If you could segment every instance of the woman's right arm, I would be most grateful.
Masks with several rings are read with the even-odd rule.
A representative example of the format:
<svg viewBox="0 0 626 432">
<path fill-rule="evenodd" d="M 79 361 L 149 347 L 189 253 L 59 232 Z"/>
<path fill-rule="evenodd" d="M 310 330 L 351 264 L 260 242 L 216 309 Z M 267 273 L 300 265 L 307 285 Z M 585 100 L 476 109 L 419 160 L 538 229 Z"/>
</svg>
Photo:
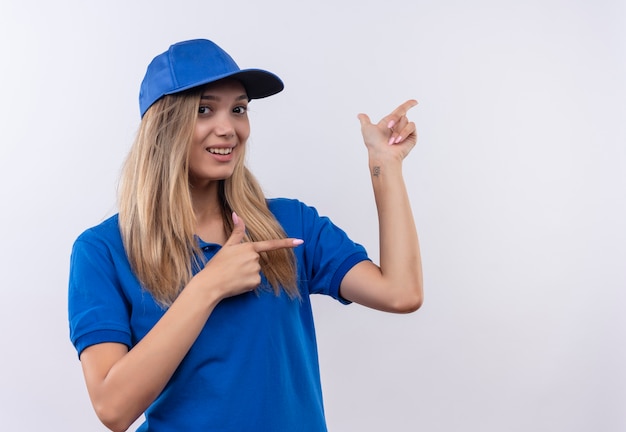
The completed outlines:
<svg viewBox="0 0 626 432">
<path fill-rule="evenodd" d="M 80 358 L 90 398 L 97 415 L 104 425 L 114 431 L 125 431 L 139 417 L 161 392 L 197 337 L 219 299 L 216 289 L 201 286 L 198 279 L 194 277 L 165 314 L 140 342 L 129 351 L 125 345 L 117 343 L 103 343 L 90 346 L 82 352 Z"/>
<path fill-rule="evenodd" d="M 232 235 L 217 254 L 208 262 L 204 269 L 195 275 L 162 317 L 140 342 L 129 351 L 125 345 L 117 343 L 103 343 L 90 346 L 82 352 L 80 358 L 89 395 L 97 415 L 104 425 L 114 431 L 125 431 L 143 413 L 162 391 L 200 333 L 210 315 L 221 299 L 253 290 L 260 284 L 259 252 L 298 246 L 302 241 L 294 239 L 280 239 L 249 243 L 241 243 L 245 232 L 245 224 L 234 215 L 235 225 Z"/>
</svg>

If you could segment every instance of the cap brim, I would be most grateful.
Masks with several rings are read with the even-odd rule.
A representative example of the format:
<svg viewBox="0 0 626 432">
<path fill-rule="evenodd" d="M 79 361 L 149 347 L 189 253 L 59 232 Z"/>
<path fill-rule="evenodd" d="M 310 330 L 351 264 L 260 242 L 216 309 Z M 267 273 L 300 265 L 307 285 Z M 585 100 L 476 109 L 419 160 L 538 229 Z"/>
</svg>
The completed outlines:
<svg viewBox="0 0 626 432">
<path fill-rule="evenodd" d="M 201 86 L 219 81 L 223 79 L 230 78 L 240 81 L 244 87 L 247 95 L 249 99 L 258 99 L 270 96 L 280 92 L 284 89 L 284 85 L 281 79 L 273 73 L 260 69 L 245 69 L 234 72 L 212 77 L 205 81 L 195 82 L 191 85 L 186 86 L 174 89 L 166 94 L 173 94 Z"/>
</svg>

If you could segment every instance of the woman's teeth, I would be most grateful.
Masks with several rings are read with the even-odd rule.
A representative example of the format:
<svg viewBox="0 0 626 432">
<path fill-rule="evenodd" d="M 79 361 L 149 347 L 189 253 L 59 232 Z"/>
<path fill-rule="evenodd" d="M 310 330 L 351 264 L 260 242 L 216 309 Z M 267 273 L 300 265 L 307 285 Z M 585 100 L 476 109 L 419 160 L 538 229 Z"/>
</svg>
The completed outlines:
<svg viewBox="0 0 626 432">
<path fill-rule="evenodd" d="M 232 148 L 209 148 L 208 150 L 210 153 L 222 155 L 228 155 L 228 154 L 232 153 Z"/>
</svg>

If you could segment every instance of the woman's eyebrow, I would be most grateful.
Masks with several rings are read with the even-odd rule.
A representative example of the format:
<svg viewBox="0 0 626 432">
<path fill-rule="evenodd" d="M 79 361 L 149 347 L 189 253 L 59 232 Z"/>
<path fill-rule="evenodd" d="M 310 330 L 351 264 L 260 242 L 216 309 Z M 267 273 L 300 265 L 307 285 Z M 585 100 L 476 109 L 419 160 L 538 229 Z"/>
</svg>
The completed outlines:
<svg viewBox="0 0 626 432">
<path fill-rule="evenodd" d="M 209 100 L 219 101 L 221 99 L 217 96 L 211 95 L 202 95 L 200 98 L 200 99 Z M 248 98 L 246 94 L 242 94 L 235 99 L 236 101 L 243 100 L 248 100 Z"/>
</svg>

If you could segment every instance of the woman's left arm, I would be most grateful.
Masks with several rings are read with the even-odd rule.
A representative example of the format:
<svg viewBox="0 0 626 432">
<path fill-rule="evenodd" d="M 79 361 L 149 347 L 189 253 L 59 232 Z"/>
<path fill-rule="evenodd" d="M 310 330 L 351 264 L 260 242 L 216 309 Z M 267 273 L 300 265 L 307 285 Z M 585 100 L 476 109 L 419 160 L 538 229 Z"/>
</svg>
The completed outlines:
<svg viewBox="0 0 626 432">
<path fill-rule="evenodd" d="M 364 261 L 354 266 L 345 276 L 340 287 L 340 295 L 347 300 L 372 308 L 390 312 L 401 313 L 413 312 L 421 306 L 423 299 L 423 281 L 419 242 L 410 203 L 402 173 L 402 162 L 415 145 L 417 140 L 415 124 L 407 119 L 407 111 L 418 103 L 414 100 L 408 100 L 375 125 L 366 114 L 359 114 L 362 133 L 368 151 L 370 172 L 377 209 L 379 222 L 380 267 L 369 261 Z"/>
</svg>

